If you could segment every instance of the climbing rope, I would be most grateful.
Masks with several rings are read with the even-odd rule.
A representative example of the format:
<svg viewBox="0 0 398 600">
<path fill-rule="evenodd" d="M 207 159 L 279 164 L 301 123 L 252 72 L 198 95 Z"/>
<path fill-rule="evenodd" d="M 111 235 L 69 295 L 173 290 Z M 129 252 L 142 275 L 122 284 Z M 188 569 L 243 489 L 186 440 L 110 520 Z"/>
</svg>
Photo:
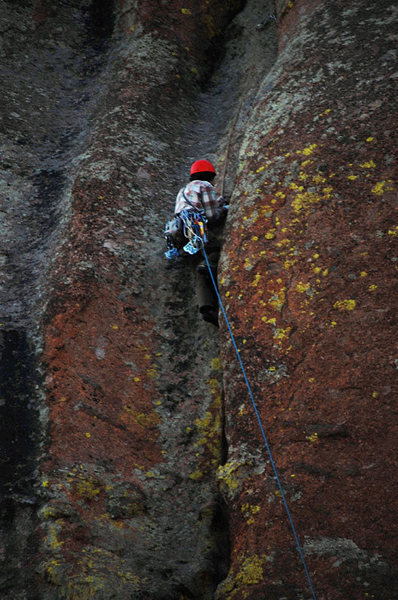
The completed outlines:
<svg viewBox="0 0 398 600">
<path fill-rule="evenodd" d="M 235 338 L 230 325 L 225 309 L 222 302 L 203 242 L 202 240 L 202 250 L 214 289 L 216 293 L 221 310 L 225 321 L 228 328 L 231 339 L 248 391 L 267 451 L 272 467 L 283 502 L 290 524 L 296 544 L 304 569 L 313 598 L 313 600 L 317 600 L 307 565 L 305 559 L 292 518 L 287 502 L 286 497 L 277 470 L 268 441 L 254 397 L 236 342 Z"/>
</svg>

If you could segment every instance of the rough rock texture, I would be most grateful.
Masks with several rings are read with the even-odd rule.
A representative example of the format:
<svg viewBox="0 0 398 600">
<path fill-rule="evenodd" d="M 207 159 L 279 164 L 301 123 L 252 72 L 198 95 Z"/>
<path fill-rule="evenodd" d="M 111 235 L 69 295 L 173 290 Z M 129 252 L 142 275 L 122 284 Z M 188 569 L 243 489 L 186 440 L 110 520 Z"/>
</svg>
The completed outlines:
<svg viewBox="0 0 398 600">
<path fill-rule="evenodd" d="M 3 208 L 9 212 L 5 272 L 11 280 L 2 297 L 4 320 L 4 355 L 10 356 L 13 373 L 5 372 L 3 408 L 5 439 L 3 454 L 4 519 L 2 597 L 75 598 L 211 598 L 218 582 L 227 575 L 229 557 L 228 534 L 215 474 L 223 456 L 220 366 L 216 336 L 197 317 L 190 276 L 181 270 L 170 272 L 164 267 L 162 227 L 173 206 L 174 197 L 192 157 L 187 156 L 187 139 L 197 153 L 201 114 L 194 102 L 208 68 L 202 58 L 224 25 L 240 7 L 236 2 L 225 8 L 213 2 L 200 7 L 127 2 L 114 7 L 111 31 L 108 3 L 76 3 L 72 6 L 35 3 L 4 14 L 11 47 L 12 35 L 23 23 L 25 41 L 35 47 L 31 57 L 18 47 L 8 59 L 21 70 L 14 87 L 19 110 L 14 131 L 6 121 L 4 145 L 8 154 L 8 199 Z M 35 264 L 31 252 L 38 250 L 37 278 L 23 286 L 25 275 Z M 16 147 L 24 134 L 33 151 L 20 158 Z M 45 139 L 40 149 L 31 129 L 37 108 L 36 133 Z M 84 107 L 77 106 L 76 94 L 86 92 L 89 99 Z M 228 100 L 218 94 L 225 105 L 218 127 L 224 128 Z M 25 188 L 12 177 L 20 168 Z M 30 81 L 21 66 L 29 58 Z M 76 128 L 68 139 L 69 118 Z M 215 133 L 206 152 L 214 151 Z M 46 219 L 53 215 L 53 225 L 46 228 Z M 37 175 L 37 200 L 32 182 Z M 37 173 L 36 164 L 47 166 Z M 30 113 L 23 103 L 33 104 Z"/>
<path fill-rule="evenodd" d="M 280 475 L 317 597 L 321 600 L 393 599 L 398 596 L 394 377 L 396 369 L 393 286 L 396 280 L 395 162 L 396 144 L 396 9 L 392 0 L 347 2 L 326 0 L 206 2 L 63 1 L 0 2 L 3 114 L 1 124 L 1 370 L 1 597 L 10 600 L 107 599 L 175 600 L 308 599 L 312 596 L 225 324 L 218 335 L 197 317 L 190 272 L 165 268 L 161 229 L 192 160 L 204 155 L 218 164 L 218 187 L 232 197 L 219 276 L 220 289 Z"/>
<path fill-rule="evenodd" d="M 397 598 L 397 530 L 391 519 L 397 515 L 396 440 L 396 259 L 396 93 L 396 7 L 390 2 L 298 2 L 288 4 L 279 24 L 279 55 L 273 69 L 260 85 L 256 107 L 245 126 L 220 275 L 222 293 L 274 455 L 318 598 L 332 599 Z M 224 329 L 222 340 L 228 461 L 219 471 L 220 482 L 228 501 L 232 550 L 230 574 L 216 594 L 217 599 L 307 598 L 311 595 L 263 443 Z"/>
</svg>

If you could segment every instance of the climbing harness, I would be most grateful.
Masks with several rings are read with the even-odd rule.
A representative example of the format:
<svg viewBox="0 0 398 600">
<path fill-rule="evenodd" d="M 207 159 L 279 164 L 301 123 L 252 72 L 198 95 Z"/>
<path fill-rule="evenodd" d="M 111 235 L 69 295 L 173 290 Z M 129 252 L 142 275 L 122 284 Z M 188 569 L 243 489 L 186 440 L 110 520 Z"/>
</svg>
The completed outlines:
<svg viewBox="0 0 398 600">
<path fill-rule="evenodd" d="M 266 448 L 283 502 L 294 537 L 298 552 L 300 556 L 302 563 L 313 598 L 313 600 L 317 599 L 306 562 L 291 515 L 286 498 L 279 476 L 270 447 L 253 394 L 240 354 L 235 338 L 233 333 L 224 307 L 217 286 L 204 245 L 203 243 L 201 248 L 212 283 L 225 321 L 230 335 L 231 339 L 248 391 Z"/>
<path fill-rule="evenodd" d="M 208 240 L 207 227 L 207 218 L 201 211 L 185 209 L 171 220 L 166 223 L 164 234 L 166 239 L 167 248 L 165 255 L 168 260 L 176 258 L 179 254 L 179 248 L 188 254 L 192 255 L 198 253 L 202 248 L 202 243 L 206 244 Z"/>
<path fill-rule="evenodd" d="M 167 222 L 164 231 L 167 247 L 165 255 L 168 260 L 174 259 L 179 256 L 179 248 L 191 255 L 195 254 L 201 250 L 203 245 L 208 242 L 207 218 L 204 213 L 204 209 L 197 209 L 189 200 L 186 196 L 184 188 L 183 195 L 185 200 L 192 208 L 183 210 L 172 219 Z"/>
</svg>

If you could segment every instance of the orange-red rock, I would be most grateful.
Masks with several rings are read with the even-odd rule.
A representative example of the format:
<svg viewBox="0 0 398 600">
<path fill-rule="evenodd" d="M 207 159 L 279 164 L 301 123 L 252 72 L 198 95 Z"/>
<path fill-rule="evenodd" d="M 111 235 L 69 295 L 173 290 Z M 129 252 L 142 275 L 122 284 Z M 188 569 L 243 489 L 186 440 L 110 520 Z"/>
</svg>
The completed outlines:
<svg viewBox="0 0 398 600">
<path fill-rule="evenodd" d="M 2 397 L 0 591 L 5 600 L 32 599 L 263 600 L 339 600 L 392 599 L 398 596 L 397 572 L 396 383 L 396 135 L 396 58 L 393 2 L 306 0 L 267 2 L 135 2 L 54 4 L 43 1 L 1 9 L 4 43 L 2 192 L 5 198 L 0 267 L 4 272 L 0 301 L 3 314 L 0 335 Z M 219 289 L 235 336 L 305 558 L 314 592 L 310 589 L 264 443 L 225 324 L 220 329 L 221 359 L 216 333 L 197 316 L 191 272 L 164 267 L 162 226 L 172 211 L 176 190 L 185 180 L 190 160 L 204 156 L 217 164 L 219 186 L 232 196 L 219 272 Z"/>
<path fill-rule="evenodd" d="M 396 527 L 391 525 L 391 516 L 396 513 L 395 445 L 397 426 L 395 415 L 396 379 L 394 340 L 396 304 L 396 171 L 394 166 L 396 149 L 396 91 L 392 43 L 393 7 L 389 1 L 380 4 L 296 1 L 288 4 L 279 25 L 281 47 L 278 60 L 258 91 L 258 103 L 246 127 L 222 262 L 221 289 L 287 498 L 318 599 L 393 598 L 397 593 Z M 252 409 L 224 328 L 222 350 L 224 363 L 229 365 L 224 374 L 229 455 L 221 477 L 229 501 L 232 553 L 230 574 L 217 593 L 217 599 L 308 598 L 312 596 Z"/>
</svg>

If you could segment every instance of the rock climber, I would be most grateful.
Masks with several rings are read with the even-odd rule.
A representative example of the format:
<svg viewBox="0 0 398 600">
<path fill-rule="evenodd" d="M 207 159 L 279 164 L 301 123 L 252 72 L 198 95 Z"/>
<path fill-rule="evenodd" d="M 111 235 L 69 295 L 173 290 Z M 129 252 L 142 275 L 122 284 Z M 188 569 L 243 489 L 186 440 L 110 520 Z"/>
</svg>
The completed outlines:
<svg viewBox="0 0 398 600">
<path fill-rule="evenodd" d="M 211 269 L 216 281 L 217 265 L 221 248 L 220 239 L 220 226 L 226 217 L 228 205 L 221 196 L 217 197 L 213 183 L 217 174 L 213 165 L 209 160 L 200 159 L 193 163 L 190 170 L 190 182 L 178 192 L 175 207 L 175 215 L 179 214 L 182 210 L 195 208 L 203 211 L 208 220 L 208 241 L 205 247 Z M 218 327 L 218 301 L 205 260 L 201 252 L 195 255 L 185 255 L 184 260 L 194 268 L 196 277 L 196 288 L 199 310 L 204 320 Z"/>
</svg>

